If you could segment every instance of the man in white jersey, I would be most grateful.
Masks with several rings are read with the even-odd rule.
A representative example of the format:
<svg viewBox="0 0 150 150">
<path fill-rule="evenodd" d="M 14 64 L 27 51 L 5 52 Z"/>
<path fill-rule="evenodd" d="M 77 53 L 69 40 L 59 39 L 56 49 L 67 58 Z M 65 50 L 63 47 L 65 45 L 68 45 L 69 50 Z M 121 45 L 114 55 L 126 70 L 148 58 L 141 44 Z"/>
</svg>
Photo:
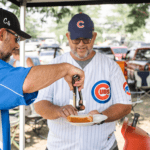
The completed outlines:
<svg viewBox="0 0 150 150">
<path fill-rule="evenodd" d="M 66 33 L 67 38 L 71 49 L 71 53 L 66 53 L 52 60 L 51 64 L 66 62 L 74 65 L 84 70 L 85 76 L 85 80 L 84 89 L 82 89 L 83 103 L 85 107 L 83 113 L 92 115 L 101 113 L 109 118 L 104 123 L 91 126 L 74 126 L 66 122 L 66 117 L 70 115 L 77 115 L 77 110 L 71 105 L 73 100 L 73 92 L 68 90 L 69 89 L 63 78 L 44 89 L 40 90 L 37 98 L 34 104 L 36 112 L 48 120 L 49 132 L 47 142 L 47 148 L 45 149 L 52 150 L 118 150 L 117 144 L 114 133 L 115 129 L 115 121 L 121 118 L 130 113 L 131 109 L 131 98 L 129 89 L 127 83 L 121 70 L 117 63 L 104 55 L 93 51 L 93 45 L 96 38 L 97 34 L 94 30 L 94 26 L 93 22 L 89 16 L 85 14 L 81 13 L 74 16 L 69 23 L 68 28 L 68 33 Z"/>
<path fill-rule="evenodd" d="M 81 69 L 77 68 L 72 65 L 67 63 L 51 65 L 39 66 L 35 66 L 27 68 L 21 67 L 14 68 L 6 62 L 8 61 L 14 50 L 19 49 L 19 43 L 20 39 L 23 40 L 31 38 L 31 36 L 26 33 L 21 31 L 19 22 L 16 16 L 12 13 L 4 9 L 0 8 L 0 150 L 11 150 L 10 137 L 9 110 L 17 106 L 22 105 L 29 105 L 33 102 L 37 95 L 39 90 L 48 86 L 60 78 L 64 77 L 68 84 L 71 90 L 73 89 L 72 84 L 72 76 L 77 74 L 81 76 L 81 80 L 75 83 L 75 86 L 80 86 L 80 91 L 83 87 L 84 79 L 84 73 Z"/>
</svg>

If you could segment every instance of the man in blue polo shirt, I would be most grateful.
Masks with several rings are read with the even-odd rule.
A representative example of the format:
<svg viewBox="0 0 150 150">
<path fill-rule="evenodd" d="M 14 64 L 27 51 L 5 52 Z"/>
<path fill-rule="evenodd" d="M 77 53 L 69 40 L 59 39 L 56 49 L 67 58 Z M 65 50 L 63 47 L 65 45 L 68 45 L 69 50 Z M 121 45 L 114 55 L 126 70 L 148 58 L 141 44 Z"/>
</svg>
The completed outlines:
<svg viewBox="0 0 150 150">
<path fill-rule="evenodd" d="M 20 25 L 18 20 L 16 16 L 12 13 L 1 8 L 0 9 L 0 150 L 11 150 L 10 141 L 10 133 L 9 114 L 8 110 L 17 106 L 22 105 L 28 105 L 32 103 L 36 97 L 38 92 L 37 91 L 51 84 L 60 78 L 64 77 L 68 84 L 71 90 L 73 89 L 72 84 L 72 75 L 78 74 L 81 78 L 81 80 L 76 82 L 73 86 L 78 86 L 80 91 L 83 87 L 84 81 L 84 72 L 70 64 L 66 63 L 51 65 L 35 66 L 31 68 L 25 68 L 21 67 L 15 68 L 6 63 L 9 59 L 15 49 L 19 49 L 18 41 L 31 38 L 31 36 L 24 32 L 20 30 Z"/>
</svg>

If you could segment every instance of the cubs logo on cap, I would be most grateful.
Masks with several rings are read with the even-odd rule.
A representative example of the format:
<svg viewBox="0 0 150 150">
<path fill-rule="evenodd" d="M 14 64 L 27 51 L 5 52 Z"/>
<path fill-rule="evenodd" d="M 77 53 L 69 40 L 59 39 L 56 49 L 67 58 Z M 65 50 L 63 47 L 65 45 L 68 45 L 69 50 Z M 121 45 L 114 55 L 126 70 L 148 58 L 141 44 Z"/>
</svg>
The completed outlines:
<svg viewBox="0 0 150 150">
<path fill-rule="evenodd" d="M 84 28 L 84 21 L 81 20 L 77 22 L 77 27 L 80 28 Z"/>
<path fill-rule="evenodd" d="M 129 87 L 126 81 L 123 85 L 123 88 L 126 94 L 131 95 L 130 90 L 129 92 Z"/>
<path fill-rule="evenodd" d="M 102 81 L 98 81 L 97 84 L 96 82 L 92 88 L 91 93 L 94 100 L 99 103 L 107 103 L 111 98 L 111 90 L 110 83 L 109 82 L 105 80 L 100 80 Z"/>
</svg>

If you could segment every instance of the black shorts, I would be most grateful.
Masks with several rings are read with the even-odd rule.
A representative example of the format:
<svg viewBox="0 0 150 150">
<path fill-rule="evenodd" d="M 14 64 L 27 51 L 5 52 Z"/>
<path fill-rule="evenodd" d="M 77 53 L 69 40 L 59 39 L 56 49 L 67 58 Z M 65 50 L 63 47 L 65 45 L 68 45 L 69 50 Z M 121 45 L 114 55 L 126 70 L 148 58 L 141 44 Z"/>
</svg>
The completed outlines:
<svg viewBox="0 0 150 150">
<path fill-rule="evenodd" d="M 113 150 L 119 150 L 117 145 Z M 46 150 L 48 150 L 47 147 Z"/>
<path fill-rule="evenodd" d="M 119 150 L 117 145 L 113 150 Z M 47 150 L 48 150 L 48 149 L 47 148 Z"/>
</svg>

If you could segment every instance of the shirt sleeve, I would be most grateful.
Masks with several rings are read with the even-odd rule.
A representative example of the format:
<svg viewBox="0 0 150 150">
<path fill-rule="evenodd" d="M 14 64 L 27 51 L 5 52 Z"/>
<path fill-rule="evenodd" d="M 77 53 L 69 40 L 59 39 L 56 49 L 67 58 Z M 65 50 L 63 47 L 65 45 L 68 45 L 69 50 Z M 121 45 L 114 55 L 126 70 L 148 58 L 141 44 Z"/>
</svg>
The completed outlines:
<svg viewBox="0 0 150 150">
<path fill-rule="evenodd" d="M 132 104 L 131 100 L 131 96 L 128 84 L 127 83 L 121 69 L 117 63 L 116 62 L 112 62 L 110 74 L 111 82 L 111 88 L 112 98 L 113 104 L 119 103 L 124 104 Z"/>
<path fill-rule="evenodd" d="M 30 93 L 23 93 L 23 89 L 22 89 L 24 81 L 29 72 L 31 68 L 29 68 L 19 67 L 15 68 L 9 65 L 5 65 L 3 68 L 1 64 L 0 69 L 0 96 L 1 94 L 0 103 L 0 110 L 6 110 L 11 109 L 20 105 L 28 105 L 32 103 L 37 96 L 38 92 Z"/>
<path fill-rule="evenodd" d="M 53 84 L 49 86 L 40 90 L 39 91 L 38 95 L 34 102 L 34 103 L 38 102 L 42 100 L 46 100 L 52 102 L 53 102 L 54 88 L 53 89 L 54 84 Z"/>
</svg>

